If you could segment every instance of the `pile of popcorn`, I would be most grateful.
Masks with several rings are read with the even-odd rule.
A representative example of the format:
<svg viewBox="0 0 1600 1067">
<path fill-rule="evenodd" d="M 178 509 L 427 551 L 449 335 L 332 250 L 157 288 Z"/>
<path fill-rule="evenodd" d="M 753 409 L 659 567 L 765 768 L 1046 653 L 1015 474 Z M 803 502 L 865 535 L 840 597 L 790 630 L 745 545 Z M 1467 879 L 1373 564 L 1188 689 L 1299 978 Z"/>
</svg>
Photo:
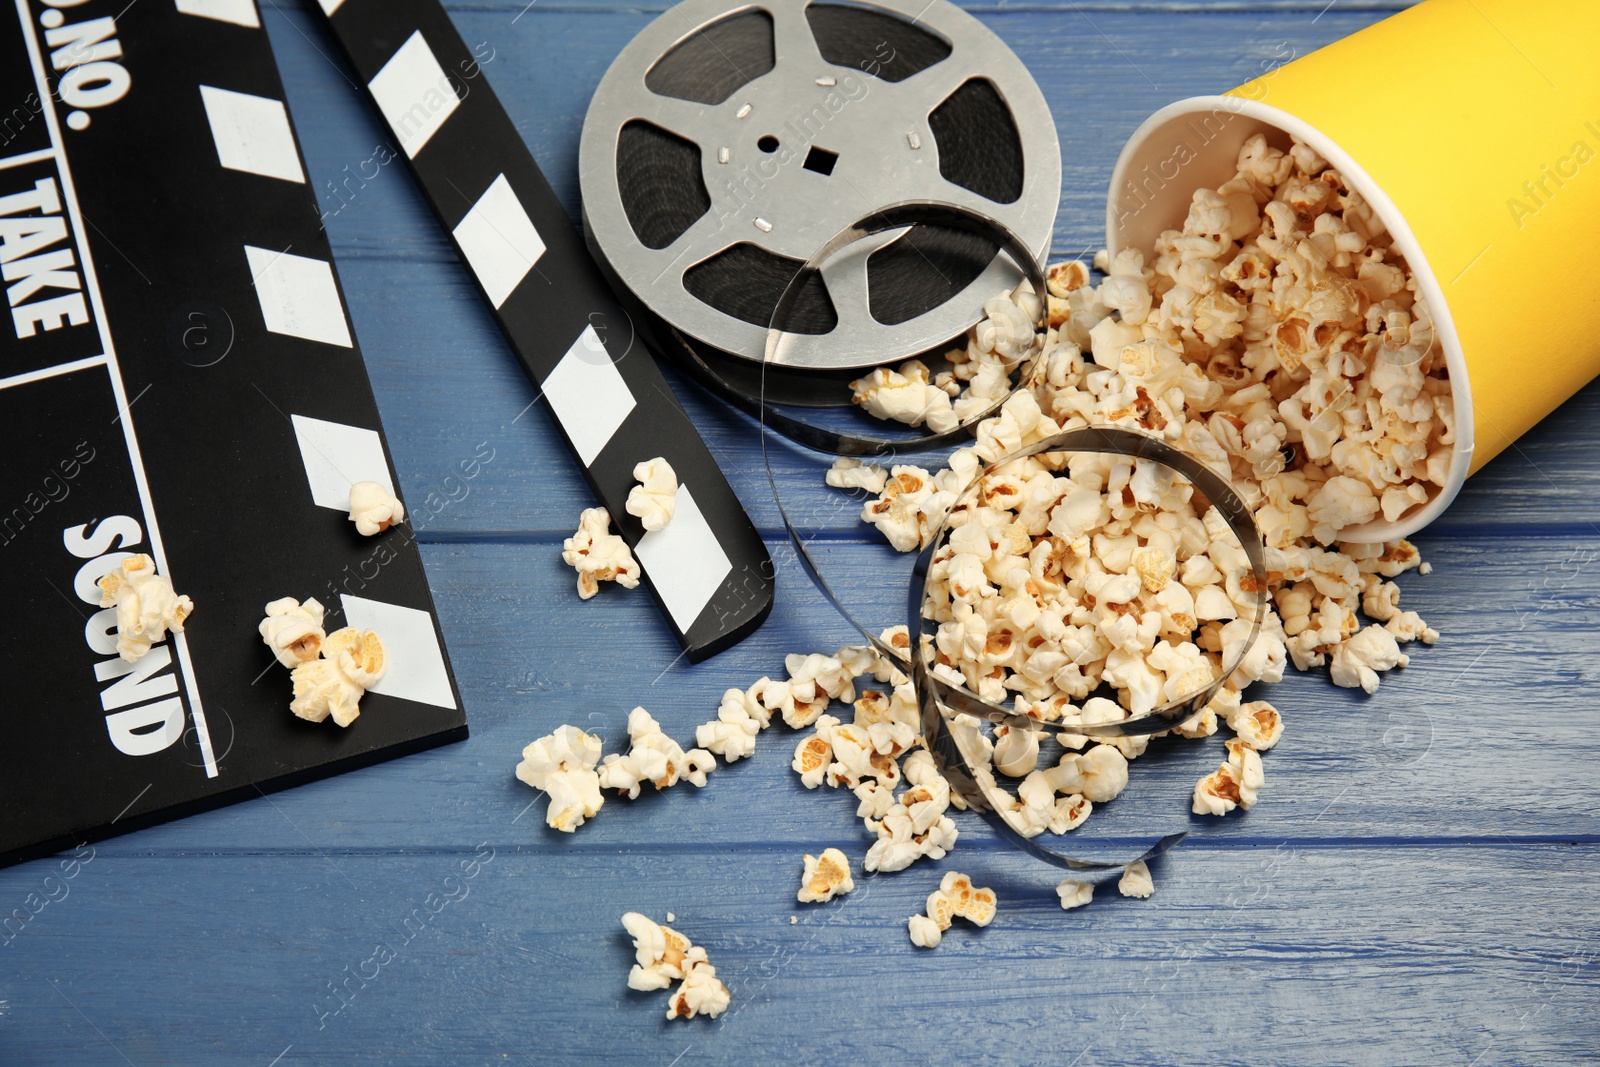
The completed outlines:
<svg viewBox="0 0 1600 1067">
<path fill-rule="evenodd" d="M 1051 270 L 1049 382 L 1037 389 L 1041 412 L 1064 427 L 1110 422 L 1155 432 L 1229 476 L 1254 507 L 1269 545 L 1332 544 L 1338 530 L 1376 519 L 1397 520 L 1425 502 L 1445 483 L 1455 439 L 1452 391 L 1430 312 L 1415 279 L 1374 210 L 1327 162 L 1302 143 L 1280 153 L 1257 134 L 1240 149 L 1235 177 L 1215 190 L 1196 190 L 1182 230 L 1165 230 L 1148 256 L 1132 248 L 1095 262 L 1109 276 L 1095 288 L 1083 263 L 1064 263 Z M 1030 291 L 1020 299 L 991 301 L 964 350 L 949 354 L 950 369 L 933 376 L 921 362 L 880 369 L 854 383 L 856 402 L 881 417 L 946 431 L 1010 392 L 1008 374 L 1029 348 L 1037 300 Z M 1072 352 L 1091 352 L 1097 369 L 1088 378 Z"/>
<path fill-rule="evenodd" d="M 1046 454 L 1012 462 L 972 486 L 982 468 L 1023 447 L 1086 424 L 1115 424 L 1157 435 L 1228 478 L 1253 511 L 1267 546 L 1269 609 L 1258 641 L 1197 720 L 1175 732 L 1195 738 L 1230 728 L 1229 760 L 1194 787 L 1193 811 L 1218 815 L 1254 804 L 1263 779 L 1260 756 L 1282 736 L 1282 718 L 1271 703 L 1240 698 L 1248 683 L 1280 681 L 1287 662 L 1302 670 L 1327 664 L 1334 683 L 1375 692 L 1381 673 L 1409 662 L 1399 645 L 1438 638 L 1415 612 L 1400 610 L 1395 576 L 1422 563 L 1413 545 L 1339 543 L 1339 531 L 1377 518 L 1400 519 L 1444 483 L 1454 442 L 1452 396 L 1426 304 L 1374 211 L 1304 144 L 1281 153 L 1256 136 L 1240 149 L 1237 176 L 1217 190 L 1197 190 L 1184 227 L 1161 234 L 1149 265 L 1136 249 L 1098 263 L 1110 275 L 1096 288 L 1082 262 L 1051 268 L 1049 322 L 1039 373 L 935 473 L 910 465 L 882 469 L 845 458 L 827 475 L 829 485 L 871 493 L 861 515 L 902 552 L 925 548 L 947 516 L 951 532 L 931 565 L 928 617 L 937 623 L 935 673 L 1051 726 L 1067 752 L 1054 768 L 1037 766 L 1037 735 L 969 725 L 983 763 L 1020 781 L 1015 812 L 1026 834 L 1071 829 L 1127 784 L 1127 763 L 1144 752 L 1148 738 L 1121 738 L 1092 746 L 1071 728 L 1133 718 L 1208 686 L 1248 640 L 1257 591 L 1247 558 L 1217 511 L 1195 505 L 1191 486 L 1157 463 L 1115 456 Z M 916 362 L 853 382 L 858 402 L 870 413 L 937 430 L 1004 395 L 1041 310 L 1028 290 L 986 304 L 987 317 L 937 376 Z"/>
</svg>

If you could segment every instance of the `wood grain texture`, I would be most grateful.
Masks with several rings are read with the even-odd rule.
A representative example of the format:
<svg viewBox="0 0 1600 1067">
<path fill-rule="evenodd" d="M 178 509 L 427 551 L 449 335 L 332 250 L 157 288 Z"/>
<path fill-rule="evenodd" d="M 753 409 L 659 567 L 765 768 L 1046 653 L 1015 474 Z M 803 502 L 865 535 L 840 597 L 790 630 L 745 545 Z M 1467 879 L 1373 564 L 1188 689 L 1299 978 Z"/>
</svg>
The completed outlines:
<svg viewBox="0 0 1600 1067">
<path fill-rule="evenodd" d="M 1081 851 L 1119 857 L 1178 827 L 1192 835 L 1155 867 L 1156 896 L 1131 902 L 1107 886 L 1078 913 L 1056 907 L 1055 871 L 1006 849 L 972 817 L 948 859 L 885 877 L 859 872 L 866 840 L 848 794 L 803 790 L 788 766 L 795 735 L 774 726 L 751 759 L 716 771 L 707 787 L 608 803 L 597 819 L 569 837 L 542 825 L 542 800 L 511 776 L 521 746 L 564 721 L 600 731 L 614 749 L 630 707 L 643 703 L 682 741 L 713 712 L 721 691 L 781 670 L 784 653 L 832 649 L 852 636 L 801 575 L 781 538 L 753 426 L 685 386 L 679 390 L 779 560 L 779 608 L 756 636 L 715 660 L 689 668 L 647 597 L 614 589 L 580 604 L 557 551 L 588 497 L 536 398 L 400 165 L 335 192 L 386 137 L 349 84 L 308 4 L 264 7 L 436 598 L 474 734 L 464 743 L 100 844 L 69 880 L 54 859 L 0 871 L 0 913 L 38 911 L 0 943 L 0 1063 L 787 1063 L 1224 1064 L 1563 1064 L 1595 1061 L 1600 913 L 1592 888 L 1600 837 L 1593 769 L 1600 758 L 1600 385 L 1590 387 L 1474 478 L 1444 518 L 1416 540 L 1436 571 L 1403 576 L 1404 599 L 1444 633 L 1372 697 L 1335 688 L 1317 671 L 1265 689 L 1289 722 L 1257 809 L 1217 820 L 1187 814 L 1191 784 L 1220 758 L 1218 741 L 1162 744 L 1134 765 L 1132 786 L 1073 837 Z M 1096 247 L 1105 181 L 1119 145 L 1145 114 L 1176 97 L 1235 85 L 1272 55 L 1318 47 L 1404 5 L 1342 2 L 1064 3 L 966 5 L 1020 53 L 1052 99 L 1067 161 L 1057 249 Z M 586 102 L 611 58 L 664 4 L 450 2 L 463 37 L 496 49 L 485 71 L 569 208 L 576 210 L 576 140 Z M 734 1010 L 717 1023 L 666 1024 L 663 997 L 624 988 L 630 953 L 616 918 L 629 908 L 663 916 L 706 947 L 734 995 Z M 903 597 L 849 497 L 821 488 L 813 465 L 780 455 L 779 480 L 864 612 L 886 624 L 898 620 Z M 1002 912 L 990 929 L 957 928 L 934 953 L 911 947 L 903 923 L 950 868 L 998 889 Z M 795 905 L 801 853 L 831 845 L 851 853 L 860 888 L 835 905 Z M 370 960 L 381 943 L 395 956 L 374 975 Z M 467 475 L 480 441 L 495 457 Z"/>
<path fill-rule="evenodd" d="M 392 856 L 96 858 L 17 942 L 49 942 L 53 960 L 8 985 L 7 1064 L 197 1062 L 291 1063 L 864 1063 L 893 1058 L 915 1063 L 1094 1064 L 1429 1063 L 1579 1063 L 1592 1054 L 1595 927 L 1590 882 L 1596 847 L 1191 848 L 1155 866 L 1156 895 L 1136 902 L 1103 885 L 1087 907 L 1061 912 L 1049 874 L 1012 852 L 968 860 L 960 867 L 1001 897 L 998 919 L 981 931 L 959 921 L 936 951 L 914 949 L 904 927 L 940 874 L 932 869 L 869 881 L 829 905 L 795 904 L 800 862 L 794 848 L 620 850 L 553 857 L 473 842 L 463 849 Z M 666 1023 L 663 995 L 626 989 L 632 950 L 615 916 L 627 910 L 676 914 L 676 928 L 705 947 L 736 999 L 722 1019 Z"/>
</svg>

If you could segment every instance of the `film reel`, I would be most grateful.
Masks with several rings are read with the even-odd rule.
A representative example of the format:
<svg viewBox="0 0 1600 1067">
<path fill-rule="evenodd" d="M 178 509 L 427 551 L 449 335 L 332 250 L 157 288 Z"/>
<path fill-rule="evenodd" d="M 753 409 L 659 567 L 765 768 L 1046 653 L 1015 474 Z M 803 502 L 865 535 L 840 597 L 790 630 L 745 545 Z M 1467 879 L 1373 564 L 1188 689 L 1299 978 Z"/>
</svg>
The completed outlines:
<svg viewBox="0 0 1600 1067">
<path fill-rule="evenodd" d="M 1060 194 L 1060 156 L 1055 128 L 1042 94 L 1016 56 L 987 27 L 945 0 L 873 0 L 869 3 L 781 0 L 739 7 L 722 0 L 685 0 L 656 19 L 624 49 L 601 80 L 585 122 L 579 156 L 586 235 L 610 279 L 685 344 L 714 358 L 725 353 L 759 365 L 773 310 L 794 273 L 822 243 L 864 214 L 903 200 L 945 201 L 994 218 L 1024 239 L 1036 260 L 1046 256 Z M 860 368 L 911 357 L 947 343 L 977 321 L 984 300 L 1019 283 L 1021 275 L 995 245 L 964 231 L 923 222 L 861 246 L 808 282 L 790 314 L 789 366 L 813 370 Z"/>
</svg>

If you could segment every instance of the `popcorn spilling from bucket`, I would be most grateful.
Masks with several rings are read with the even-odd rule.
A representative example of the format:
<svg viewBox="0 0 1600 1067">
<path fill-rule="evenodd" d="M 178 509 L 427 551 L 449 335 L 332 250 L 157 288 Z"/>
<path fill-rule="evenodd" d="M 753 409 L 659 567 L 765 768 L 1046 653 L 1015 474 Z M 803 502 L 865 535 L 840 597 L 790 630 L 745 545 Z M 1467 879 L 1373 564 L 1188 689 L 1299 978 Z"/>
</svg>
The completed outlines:
<svg viewBox="0 0 1600 1067">
<path fill-rule="evenodd" d="M 1195 193 L 1183 228 L 1164 232 L 1151 250 L 1099 257 L 1100 285 L 1082 262 L 1051 267 L 1049 309 L 1024 290 L 986 303 L 986 315 L 937 374 L 916 361 L 852 382 L 856 403 L 878 417 L 939 429 L 1006 396 L 1040 311 L 1049 316 L 1041 371 L 937 471 L 840 459 L 826 475 L 827 485 L 868 496 L 860 515 L 901 552 L 925 548 L 948 520 L 949 537 L 933 556 L 924 613 L 934 623 L 932 673 L 1037 720 L 1057 743 L 1042 757 L 1039 732 L 1013 731 L 958 714 L 951 724 L 984 784 L 1013 779 L 1006 819 L 1027 836 L 1070 833 L 1129 787 L 1131 766 L 1161 734 L 1096 741 L 1078 728 L 1125 721 L 1211 685 L 1246 646 L 1258 592 L 1248 559 L 1220 514 L 1166 467 L 1129 456 L 1043 453 L 979 474 L 1002 457 L 1070 428 L 1109 423 L 1160 436 L 1229 480 L 1252 507 L 1266 543 L 1268 605 L 1259 637 L 1200 715 L 1167 733 L 1198 740 L 1228 728 L 1227 759 L 1194 784 L 1192 811 L 1218 816 L 1255 806 L 1266 786 L 1262 755 L 1283 737 L 1283 714 L 1267 700 L 1243 700 L 1245 687 L 1325 665 L 1333 683 L 1375 692 L 1383 673 L 1408 664 L 1400 645 L 1439 638 L 1415 612 L 1401 610 L 1395 576 L 1422 563 L 1413 544 L 1343 541 L 1343 532 L 1409 514 L 1445 486 L 1455 434 L 1451 387 L 1426 300 L 1372 208 L 1318 155 L 1300 143 L 1283 153 L 1256 136 L 1242 146 L 1233 180 Z M 843 646 L 834 653 L 788 656 L 788 677 L 728 690 L 715 717 L 696 732 L 705 769 L 750 756 L 775 717 L 801 731 L 791 764 L 806 789 L 844 786 L 858 798 L 857 815 L 874 838 L 862 865 L 882 874 L 946 855 L 960 836 L 949 810 L 966 808 L 927 752 L 915 690 L 900 666 L 866 646 Z M 907 926 L 913 944 L 933 948 L 949 925 L 947 886 Z M 806 885 L 832 860 L 815 900 L 847 891 L 848 857 L 807 858 Z M 1155 891 L 1146 863 L 1124 870 L 1119 893 L 1142 899 Z M 1070 880 L 1058 887 L 1063 909 L 1088 904 L 1093 885 Z M 885 644 L 910 649 L 906 627 L 884 630 Z M 981 926 L 994 915 L 992 894 L 971 918 Z M 854 710 L 848 719 L 828 713 L 836 701 Z"/>
<path fill-rule="evenodd" d="M 1339 542 L 1339 531 L 1376 517 L 1398 518 L 1443 484 L 1454 438 L 1450 386 L 1425 303 L 1373 212 L 1327 163 L 1301 144 L 1282 153 L 1255 136 L 1240 149 L 1236 177 L 1218 189 L 1196 191 L 1185 227 L 1161 234 L 1147 268 L 1136 250 L 1098 265 L 1110 273 L 1097 288 L 1081 262 L 1051 268 L 1050 331 L 1037 384 L 1014 394 L 940 472 L 839 461 L 827 481 L 839 487 L 884 485 L 861 513 L 900 551 L 924 548 L 947 517 L 951 532 L 932 560 L 926 614 L 937 623 L 935 674 L 1055 727 L 1066 755 L 1046 768 L 1001 727 L 988 738 L 975 720 L 956 723 L 976 736 L 981 772 L 1022 779 L 1011 818 L 1029 836 L 1072 828 L 1127 786 L 1127 762 L 1145 752 L 1149 738 L 1119 738 L 1095 746 L 1072 726 L 1112 723 L 1142 714 L 1210 684 L 1247 641 L 1256 590 L 1247 559 L 1216 511 L 1194 500 L 1191 486 L 1156 464 L 1126 457 L 1046 454 L 1014 461 L 983 478 L 972 501 L 950 511 L 984 465 L 1057 433 L 1090 424 L 1117 424 L 1161 436 L 1227 478 L 1253 507 L 1267 544 L 1269 608 L 1260 638 L 1198 719 L 1172 732 L 1196 738 L 1230 728 L 1230 760 L 1195 785 L 1193 811 L 1216 815 L 1253 806 L 1264 781 L 1260 755 L 1283 735 L 1283 716 L 1267 700 L 1241 701 L 1245 685 L 1280 680 L 1289 661 L 1302 670 L 1327 664 L 1334 683 L 1375 692 L 1383 672 L 1407 664 L 1399 645 L 1439 637 L 1415 612 L 1401 612 L 1394 576 L 1422 562 L 1411 543 L 1367 544 Z M 945 397 L 990 396 L 1017 362 L 1015 345 L 998 345 L 1016 312 L 1028 319 L 1032 295 L 1020 291 L 970 333 L 966 348 L 949 354 Z M 868 410 L 877 381 L 853 383 Z M 901 368 L 905 381 L 922 377 L 925 369 Z M 1114 688 L 1116 702 L 1090 694 Z"/>
</svg>

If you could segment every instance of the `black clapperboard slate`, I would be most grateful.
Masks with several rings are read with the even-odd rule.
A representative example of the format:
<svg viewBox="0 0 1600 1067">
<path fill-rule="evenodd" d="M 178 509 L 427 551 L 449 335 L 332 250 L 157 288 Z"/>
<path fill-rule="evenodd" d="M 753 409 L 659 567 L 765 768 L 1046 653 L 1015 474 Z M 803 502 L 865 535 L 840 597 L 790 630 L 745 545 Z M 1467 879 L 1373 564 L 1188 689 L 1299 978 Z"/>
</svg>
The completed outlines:
<svg viewBox="0 0 1600 1067">
<path fill-rule="evenodd" d="M 88 0 L 61 7 L 21 0 L 0 21 L 0 255 L 9 313 L 0 325 L 0 571 L 6 578 L 0 737 L 0 864 L 466 737 L 467 725 L 410 526 L 364 539 L 342 513 L 352 480 L 397 481 L 286 109 L 279 77 L 253 0 Z M 389 668 L 350 729 L 293 718 L 290 680 L 255 632 L 266 602 L 284 596 L 315 597 L 328 607 L 327 630 L 350 624 L 379 631 L 388 651 Z M 115 615 L 99 609 L 95 578 L 133 552 L 148 552 L 196 606 L 185 633 L 162 641 L 132 667 L 114 654 Z"/>
<path fill-rule="evenodd" d="M 591 487 L 641 564 L 645 580 L 690 662 L 698 662 L 738 642 L 765 621 L 773 602 L 773 568 L 768 552 L 712 455 L 603 279 L 573 225 L 444 9 L 436 0 L 316 0 L 362 83 L 389 128 L 427 198 L 572 449 Z M 656 456 L 666 457 L 680 480 L 675 517 L 665 529 L 648 534 L 624 508 L 637 463 Z"/>
</svg>

